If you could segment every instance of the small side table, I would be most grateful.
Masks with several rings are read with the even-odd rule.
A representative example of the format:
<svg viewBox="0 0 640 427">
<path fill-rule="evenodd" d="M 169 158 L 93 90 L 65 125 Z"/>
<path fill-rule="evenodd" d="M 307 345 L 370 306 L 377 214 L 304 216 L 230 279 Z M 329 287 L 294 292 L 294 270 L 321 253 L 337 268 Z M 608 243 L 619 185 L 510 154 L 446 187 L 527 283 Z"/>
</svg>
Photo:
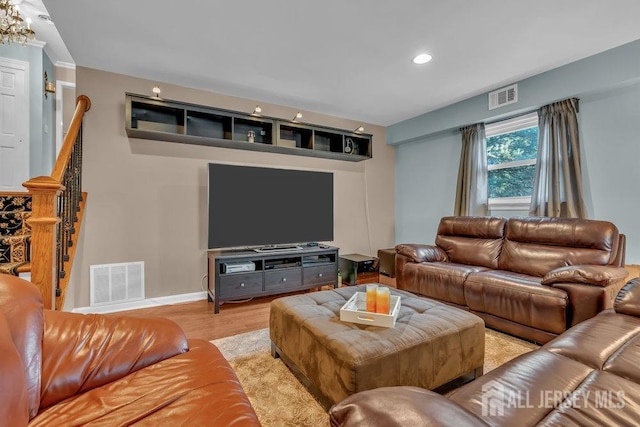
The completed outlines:
<svg viewBox="0 0 640 427">
<path fill-rule="evenodd" d="M 342 284 L 350 286 L 371 283 L 378 283 L 379 279 L 378 271 L 379 269 L 379 262 L 378 258 L 359 254 L 347 254 L 339 256 L 339 267 L 342 277 Z"/>
</svg>

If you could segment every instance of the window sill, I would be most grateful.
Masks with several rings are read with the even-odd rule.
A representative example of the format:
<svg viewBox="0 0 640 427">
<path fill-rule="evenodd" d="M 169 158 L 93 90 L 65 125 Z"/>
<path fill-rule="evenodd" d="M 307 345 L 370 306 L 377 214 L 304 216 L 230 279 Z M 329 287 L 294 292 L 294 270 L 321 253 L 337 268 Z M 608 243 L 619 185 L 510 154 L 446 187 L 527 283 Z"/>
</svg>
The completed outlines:
<svg viewBox="0 0 640 427">
<path fill-rule="evenodd" d="M 490 198 L 488 201 L 488 206 L 489 210 L 494 211 L 504 211 L 506 210 L 510 211 L 517 210 L 529 210 L 531 200 L 530 197 L 507 197 L 505 198 Z"/>
</svg>

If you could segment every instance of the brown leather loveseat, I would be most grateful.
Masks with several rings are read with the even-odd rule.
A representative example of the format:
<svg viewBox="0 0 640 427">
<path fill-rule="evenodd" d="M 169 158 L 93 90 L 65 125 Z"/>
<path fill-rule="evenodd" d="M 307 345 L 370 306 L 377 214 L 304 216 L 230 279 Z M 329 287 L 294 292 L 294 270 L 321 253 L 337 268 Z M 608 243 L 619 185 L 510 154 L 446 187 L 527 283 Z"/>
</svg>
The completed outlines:
<svg viewBox="0 0 640 427">
<path fill-rule="evenodd" d="M 631 426 L 640 424 L 640 290 L 640 279 L 632 279 L 617 295 L 613 309 L 606 310 L 594 317 L 575 326 L 539 349 L 523 355 L 507 363 L 454 391 L 448 398 L 431 391 L 414 387 L 387 387 L 356 393 L 333 407 L 330 412 L 332 426 L 461 426 Z"/>
<path fill-rule="evenodd" d="M 402 244 L 396 246 L 396 279 L 398 288 L 445 302 L 466 309 L 483 318 L 487 326 L 543 344 L 572 326 L 612 306 L 613 299 L 624 283 L 628 274 L 624 267 L 625 239 L 614 224 L 604 221 L 556 218 L 445 217 L 441 219 L 434 245 Z"/>
<path fill-rule="evenodd" d="M 12 276 L 0 274 L 0 425 L 6 426 L 145 425 L 181 425 L 260 426 L 259 421 L 234 372 L 217 348 L 209 342 L 196 340 L 187 341 L 183 332 L 175 323 L 165 319 L 142 319 L 130 317 L 112 317 L 59 312 L 44 309 L 39 292 L 33 284 Z"/>
</svg>

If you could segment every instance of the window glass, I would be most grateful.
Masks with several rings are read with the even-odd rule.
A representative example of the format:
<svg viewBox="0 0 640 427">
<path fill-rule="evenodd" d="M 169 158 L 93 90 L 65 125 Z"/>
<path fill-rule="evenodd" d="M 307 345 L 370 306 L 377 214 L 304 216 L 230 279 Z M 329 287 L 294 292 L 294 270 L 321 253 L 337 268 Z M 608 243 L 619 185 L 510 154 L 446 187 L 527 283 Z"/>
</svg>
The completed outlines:
<svg viewBox="0 0 640 427">
<path fill-rule="evenodd" d="M 533 190 L 533 183 L 535 176 L 535 166 L 537 155 L 538 135 L 537 114 L 533 113 L 485 126 L 486 132 L 488 174 L 488 190 L 490 202 L 495 202 L 499 199 L 512 198 L 530 198 Z"/>
<path fill-rule="evenodd" d="M 530 197 L 533 189 L 533 182 L 535 175 L 535 165 L 526 165 L 509 168 L 490 170 L 488 176 L 489 194 L 489 198 L 522 197 Z"/>
</svg>

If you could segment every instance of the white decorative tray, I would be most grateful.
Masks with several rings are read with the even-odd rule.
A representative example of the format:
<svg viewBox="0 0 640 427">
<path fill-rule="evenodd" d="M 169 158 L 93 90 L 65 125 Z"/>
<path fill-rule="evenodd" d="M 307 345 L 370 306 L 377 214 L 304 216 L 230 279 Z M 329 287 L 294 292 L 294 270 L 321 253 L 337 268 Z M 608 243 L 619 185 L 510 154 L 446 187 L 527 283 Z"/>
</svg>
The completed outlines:
<svg viewBox="0 0 640 427">
<path fill-rule="evenodd" d="M 366 311 L 366 293 L 362 292 L 356 292 L 343 306 L 340 311 L 340 320 L 348 322 L 384 327 L 394 327 L 396 322 L 401 304 L 401 296 L 390 295 L 390 314 L 376 313 Z"/>
</svg>

